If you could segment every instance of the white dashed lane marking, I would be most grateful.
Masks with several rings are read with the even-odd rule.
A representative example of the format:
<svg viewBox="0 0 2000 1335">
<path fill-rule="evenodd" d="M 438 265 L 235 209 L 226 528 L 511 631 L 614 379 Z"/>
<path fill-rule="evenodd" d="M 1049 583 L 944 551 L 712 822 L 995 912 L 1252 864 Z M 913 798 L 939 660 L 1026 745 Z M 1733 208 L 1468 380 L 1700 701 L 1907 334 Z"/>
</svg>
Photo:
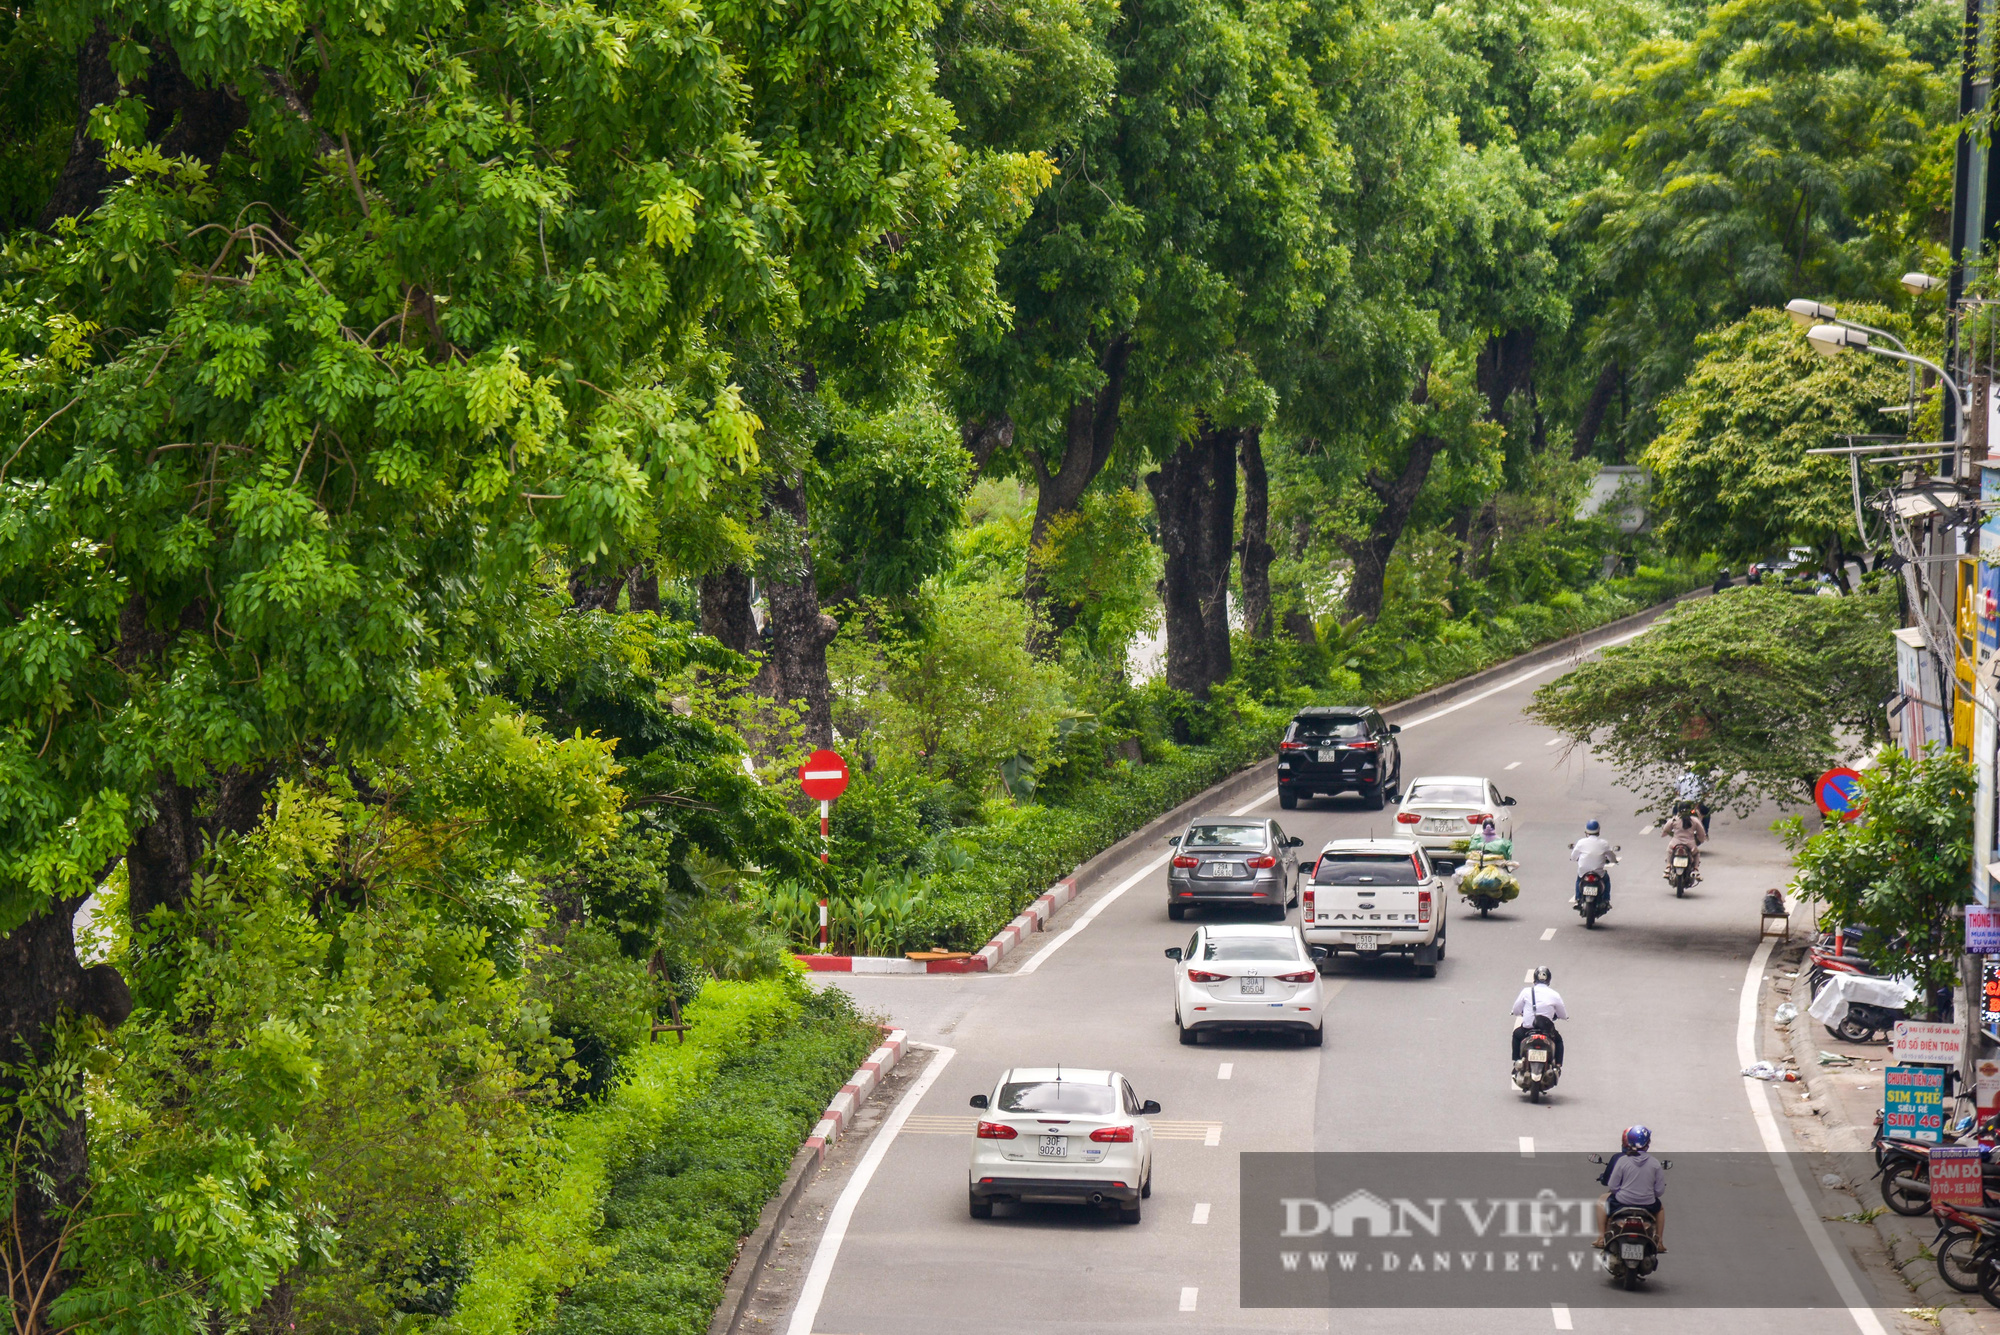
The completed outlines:
<svg viewBox="0 0 2000 1335">
<path fill-rule="evenodd" d="M 1518 761 L 1508 763 L 1503 769 L 1510 771 L 1515 768 L 1518 768 L 1522 762 Z"/>
<path fill-rule="evenodd" d="M 1548 941 L 1554 938 L 1558 928 L 1551 927 L 1544 930 L 1540 938 L 1543 941 Z"/>
<path fill-rule="evenodd" d="M 1559 1331 L 1572 1331 L 1573 1327 L 1569 1310 L 1565 1304 L 1552 1304 L 1552 1314 L 1554 1322 L 1554 1328 Z"/>
<path fill-rule="evenodd" d="M 1550 739 L 1544 743 L 1544 747 L 1557 745 L 1563 739 L 1560 737 L 1556 737 Z"/>
<path fill-rule="evenodd" d="M 1218 1080 L 1228 1080 L 1232 1078 L 1233 1068 L 1233 1063 L 1228 1062 L 1224 1062 L 1219 1065 L 1217 1076 Z"/>
<path fill-rule="evenodd" d="M 1519 1151 L 1522 1157 L 1531 1158 L 1535 1156 L 1534 1138 L 1530 1136 L 1518 1136 Z"/>
<path fill-rule="evenodd" d="M 1215 1147 L 1219 1145 L 1222 1128 L 1220 1123 L 1212 1123 L 1207 1128 L 1203 1138 L 1203 1144 L 1207 1147 Z"/>
<path fill-rule="evenodd" d="M 1198 1203 L 1193 1207 L 1192 1224 L 1197 1225 L 1203 1225 L 1207 1224 L 1211 1207 L 1209 1203 Z"/>
<path fill-rule="evenodd" d="M 1195 1312 L 1197 1308 L 1198 1287 L 1183 1287 L 1180 1292 L 1179 1311 L 1184 1312 Z"/>
</svg>

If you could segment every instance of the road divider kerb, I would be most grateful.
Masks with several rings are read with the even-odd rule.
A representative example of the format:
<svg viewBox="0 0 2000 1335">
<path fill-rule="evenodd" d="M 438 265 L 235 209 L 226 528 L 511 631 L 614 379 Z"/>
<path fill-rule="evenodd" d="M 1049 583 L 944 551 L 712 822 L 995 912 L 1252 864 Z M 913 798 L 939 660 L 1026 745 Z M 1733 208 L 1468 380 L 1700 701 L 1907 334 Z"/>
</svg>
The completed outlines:
<svg viewBox="0 0 2000 1335">
<path fill-rule="evenodd" d="M 906 1030 L 889 1030 L 885 1040 L 855 1072 L 829 1104 L 821 1119 L 802 1146 L 815 1157 L 815 1165 L 823 1160 L 826 1149 L 838 1140 L 856 1113 L 886 1074 L 893 1069 L 908 1041 Z"/>
<path fill-rule="evenodd" d="M 897 957 L 859 956 L 820 954 L 795 956 L 810 971 L 873 974 L 952 974 L 987 972 L 1037 931 L 1044 931 L 1057 910 L 1075 899 L 1078 879 L 1073 875 L 1058 882 L 993 936 L 980 951 L 964 958 L 945 960 L 914 960 Z"/>
</svg>

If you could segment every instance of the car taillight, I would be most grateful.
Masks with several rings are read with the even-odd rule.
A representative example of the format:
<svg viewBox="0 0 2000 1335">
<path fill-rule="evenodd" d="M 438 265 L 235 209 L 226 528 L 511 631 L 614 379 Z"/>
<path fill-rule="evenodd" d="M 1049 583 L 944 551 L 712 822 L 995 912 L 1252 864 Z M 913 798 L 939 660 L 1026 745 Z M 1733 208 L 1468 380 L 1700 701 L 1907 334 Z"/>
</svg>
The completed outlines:
<svg viewBox="0 0 2000 1335">
<path fill-rule="evenodd" d="M 1481 814 L 1477 815 L 1468 815 L 1466 818 L 1467 823 L 1474 826 L 1479 826 L 1495 818 L 1490 814 Z"/>
<path fill-rule="evenodd" d="M 1017 1138 L 1018 1132 L 1010 1125 L 984 1121 L 980 1121 L 977 1126 L 976 1138 L 1002 1140 Z"/>
<path fill-rule="evenodd" d="M 1249 867 L 1262 869 L 1274 867 L 1276 863 L 1276 857 L 1268 854 L 1247 859 L 1247 863 Z"/>
<path fill-rule="evenodd" d="M 1377 742 L 1372 740 L 1344 743 L 1345 749 L 1356 751 L 1365 751 L 1370 752 L 1379 751 L 1381 745 Z"/>
<path fill-rule="evenodd" d="M 1302 915 L 1309 918 L 1314 915 L 1315 891 L 1310 888 L 1305 888 L 1302 893 Z"/>
<path fill-rule="evenodd" d="M 1134 1127 L 1126 1125 L 1122 1126 L 1101 1128 L 1091 1133 L 1089 1139 L 1094 1142 L 1103 1143 L 1132 1143 L 1134 1139 Z"/>
<path fill-rule="evenodd" d="M 1305 749 L 1305 744 L 1297 741 L 1282 741 L 1280 744 L 1280 751 L 1293 751 Z"/>
<path fill-rule="evenodd" d="M 1277 980 L 1293 983 L 1309 983 L 1315 978 L 1315 970 L 1306 970 L 1294 973 L 1276 975 Z"/>
<path fill-rule="evenodd" d="M 1420 814 L 1406 811 L 1397 813 L 1396 820 L 1399 824 L 1413 825 L 1420 823 L 1422 818 Z"/>
<path fill-rule="evenodd" d="M 1214 983 L 1226 981 L 1228 976 L 1190 968 L 1187 975 L 1190 981 L 1198 983 Z"/>
<path fill-rule="evenodd" d="M 1195 868 L 1198 864 L 1199 860 L 1193 856 L 1183 855 L 1176 855 L 1172 861 L 1172 865 L 1178 868 Z"/>
<path fill-rule="evenodd" d="M 1432 894 L 1428 891 L 1418 891 L 1418 919 L 1420 923 L 1427 923 L 1431 920 L 1432 908 Z"/>
</svg>

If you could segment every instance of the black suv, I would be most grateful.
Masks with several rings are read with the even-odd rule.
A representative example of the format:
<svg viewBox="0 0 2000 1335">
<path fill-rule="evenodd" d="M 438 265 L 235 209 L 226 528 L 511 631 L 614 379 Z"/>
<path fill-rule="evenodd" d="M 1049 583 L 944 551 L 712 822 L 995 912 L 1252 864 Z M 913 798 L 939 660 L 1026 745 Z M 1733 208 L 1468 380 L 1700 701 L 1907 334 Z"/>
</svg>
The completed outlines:
<svg viewBox="0 0 2000 1335">
<path fill-rule="evenodd" d="M 1386 795 L 1400 788 L 1402 778 L 1398 726 L 1388 723 L 1371 707 L 1316 707 L 1299 710 L 1280 743 L 1277 771 L 1280 807 L 1295 810 L 1299 799 L 1350 791 L 1359 792 L 1369 810 L 1382 810 Z"/>
</svg>

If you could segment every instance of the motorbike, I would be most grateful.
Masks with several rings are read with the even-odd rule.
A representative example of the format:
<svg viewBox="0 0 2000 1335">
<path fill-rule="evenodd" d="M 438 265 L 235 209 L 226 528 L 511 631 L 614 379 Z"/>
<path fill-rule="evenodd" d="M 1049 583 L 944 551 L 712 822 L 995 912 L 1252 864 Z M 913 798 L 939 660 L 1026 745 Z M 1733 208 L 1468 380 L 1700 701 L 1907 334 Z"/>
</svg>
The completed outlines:
<svg viewBox="0 0 2000 1335">
<path fill-rule="evenodd" d="M 1939 1204 L 1932 1207 L 1932 1213 L 1939 1224 L 1939 1232 L 1930 1245 L 1940 1277 L 1947 1286 L 1960 1293 L 1980 1292 L 1981 1273 L 1990 1260 L 2000 1255 L 2000 1209 L 1961 1207 Z"/>
<path fill-rule="evenodd" d="M 1580 889 L 1574 905 L 1577 912 L 1584 918 L 1586 928 L 1594 928 L 1596 919 L 1609 910 L 1608 897 L 1608 869 L 1583 873 L 1580 878 Z M 1616 864 L 1618 850 L 1615 846 L 1608 858 L 1608 864 Z"/>
<path fill-rule="evenodd" d="M 1686 844 L 1674 844 L 1669 847 L 1665 877 L 1674 889 L 1676 897 L 1684 897 L 1687 891 L 1700 878 L 1695 866 L 1695 853 Z"/>
<path fill-rule="evenodd" d="M 1554 1027 L 1543 1017 L 1538 1017 L 1535 1030 L 1523 1038 L 1520 1058 L 1514 1064 L 1512 1076 L 1514 1085 L 1529 1095 L 1531 1102 L 1539 1102 L 1545 1092 L 1554 1088 L 1558 1082 L 1561 1068 L 1555 1061 Z"/>
<path fill-rule="evenodd" d="M 1846 1013 L 1837 1025 L 1823 1026 L 1830 1035 L 1843 1041 L 1858 1043 L 1874 1041 L 1876 1034 L 1892 1032 L 1896 1023 L 1909 1018 L 1907 1009 L 1902 1007 L 1891 1008 L 1850 1000 Z"/>
<path fill-rule="evenodd" d="M 1659 1255 L 1652 1216 L 1637 1208 L 1621 1208 L 1610 1213 L 1606 1225 L 1607 1240 L 1601 1247 L 1605 1257 L 1605 1268 L 1611 1279 L 1629 1291 L 1635 1291 L 1642 1280 L 1656 1271 L 1659 1263 Z M 1602 1165 L 1607 1161 L 1601 1156 L 1592 1155 L 1591 1162 Z M 1662 1169 L 1671 1169 L 1672 1161 L 1660 1159 Z"/>
<path fill-rule="evenodd" d="M 1882 1125 L 1882 1114 L 1878 1112 L 1872 1147 L 1884 1203 L 1893 1212 L 1910 1218 L 1932 1211 L 1928 1178 L 1930 1143 L 1887 1134 Z M 1941 1143 L 1952 1145 L 1978 1144 L 1985 1150 L 2000 1133 L 1995 1121 L 1977 1124 L 1968 1116 L 1954 1124 Z M 1947 1072 L 1947 1097 L 1965 1098 L 1965 1090 L 1952 1091 L 1956 1072 Z"/>
<path fill-rule="evenodd" d="M 1509 857 L 1510 845 L 1504 843 L 1495 848 L 1468 845 L 1468 860 L 1458 868 L 1458 889 L 1464 902 L 1478 910 L 1482 916 L 1489 916 L 1492 910 L 1518 897 L 1521 885 L 1514 873 L 1519 865 Z"/>
</svg>

